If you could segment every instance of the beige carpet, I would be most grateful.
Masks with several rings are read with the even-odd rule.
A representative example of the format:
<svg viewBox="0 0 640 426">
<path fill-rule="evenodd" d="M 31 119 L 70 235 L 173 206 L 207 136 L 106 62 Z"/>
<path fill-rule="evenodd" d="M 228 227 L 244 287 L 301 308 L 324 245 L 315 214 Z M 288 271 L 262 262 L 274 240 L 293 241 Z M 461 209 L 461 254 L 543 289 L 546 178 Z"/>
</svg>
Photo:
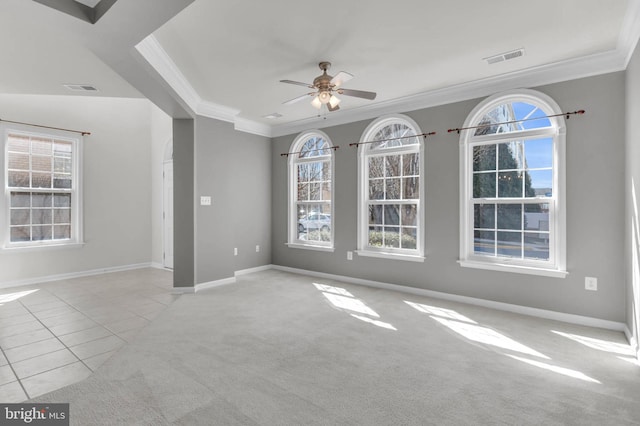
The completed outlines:
<svg viewBox="0 0 640 426">
<path fill-rule="evenodd" d="M 89 379 L 35 399 L 39 402 L 69 402 L 73 425 L 505 425 L 628 425 L 640 423 L 640 367 L 632 362 L 629 348 L 622 334 L 398 293 L 275 271 L 266 271 L 238 278 L 238 283 L 179 298 Z"/>
</svg>

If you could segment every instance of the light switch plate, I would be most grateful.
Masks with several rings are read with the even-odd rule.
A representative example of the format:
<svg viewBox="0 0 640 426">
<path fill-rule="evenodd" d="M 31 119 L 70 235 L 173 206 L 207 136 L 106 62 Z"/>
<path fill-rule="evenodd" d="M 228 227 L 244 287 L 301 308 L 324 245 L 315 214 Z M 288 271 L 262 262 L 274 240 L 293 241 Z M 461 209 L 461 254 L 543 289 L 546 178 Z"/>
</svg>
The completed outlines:
<svg viewBox="0 0 640 426">
<path fill-rule="evenodd" d="M 210 196 L 201 196 L 200 199 L 200 204 L 203 206 L 210 206 L 212 203 L 212 197 Z"/>
</svg>

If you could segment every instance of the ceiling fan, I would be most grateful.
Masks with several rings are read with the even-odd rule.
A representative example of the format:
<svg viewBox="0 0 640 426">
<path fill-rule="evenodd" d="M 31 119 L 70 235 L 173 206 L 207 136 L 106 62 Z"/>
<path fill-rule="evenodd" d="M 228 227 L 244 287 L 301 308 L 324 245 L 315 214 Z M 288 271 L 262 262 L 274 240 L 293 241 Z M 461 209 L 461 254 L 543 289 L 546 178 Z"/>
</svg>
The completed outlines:
<svg viewBox="0 0 640 426">
<path fill-rule="evenodd" d="M 283 103 L 286 105 L 292 104 L 311 96 L 313 97 L 311 104 L 318 109 L 322 108 L 322 105 L 326 105 L 329 111 L 335 111 L 339 109 L 339 104 L 341 101 L 335 94 L 357 97 L 372 100 L 377 96 L 375 92 L 347 89 L 341 88 L 342 84 L 355 77 L 351 74 L 341 70 L 336 76 L 327 75 L 327 71 L 331 66 L 330 62 L 323 61 L 319 63 L 319 67 L 323 72 L 323 74 L 315 78 L 312 84 L 305 83 L 291 80 L 280 80 L 280 82 L 302 86 L 316 90 L 314 91 L 297 97 Z"/>
</svg>

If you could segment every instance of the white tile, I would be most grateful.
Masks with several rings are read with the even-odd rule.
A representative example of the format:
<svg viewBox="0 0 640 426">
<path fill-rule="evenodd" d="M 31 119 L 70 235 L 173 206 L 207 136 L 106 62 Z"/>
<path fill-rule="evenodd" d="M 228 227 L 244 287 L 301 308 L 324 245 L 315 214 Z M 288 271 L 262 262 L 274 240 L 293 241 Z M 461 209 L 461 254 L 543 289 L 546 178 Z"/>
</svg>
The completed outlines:
<svg viewBox="0 0 640 426">
<path fill-rule="evenodd" d="M 109 359 L 113 355 L 117 352 L 115 351 L 111 351 L 105 353 L 88 358 L 82 361 L 93 371 L 95 371 Z"/>
<path fill-rule="evenodd" d="M 82 360 L 117 349 L 124 345 L 125 342 L 117 336 L 110 336 L 71 347 L 70 349 Z"/>
<path fill-rule="evenodd" d="M 10 383 L 0 386 L 0 400 L 4 403 L 19 403 L 27 400 L 27 396 L 24 391 L 18 380 Z"/>
<path fill-rule="evenodd" d="M 76 311 L 77 312 L 63 314 L 52 317 L 41 319 L 42 323 L 49 328 L 64 324 L 71 323 L 88 318 L 81 313 Z"/>
<path fill-rule="evenodd" d="M 74 313 L 78 311 L 74 308 L 65 304 L 65 305 L 41 311 L 33 311 L 33 315 L 39 319 L 43 319 L 61 315 Z"/>
<path fill-rule="evenodd" d="M 29 313 L 25 314 L 17 315 L 6 318 L 3 318 L 0 324 L 0 328 L 4 329 L 10 327 L 28 322 L 32 321 L 36 319 L 32 314 Z"/>
<path fill-rule="evenodd" d="M 0 368 L 0 385 L 3 385 L 17 380 L 17 379 L 10 365 L 6 365 L 1 367 Z"/>
<path fill-rule="evenodd" d="M 88 318 L 83 319 L 79 320 L 73 322 L 50 327 L 49 328 L 51 332 L 58 336 L 67 334 L 94 327 L 98 324 L 94 321 Z"/>
<path fill-rule="evenodd" d="M 127 342 L 132 342 L 137 337 L 141 330 L 142 329 L 133 329 L 135 330 L 130 330 L 118 333 L 116 335 Z"/>
<path fill-rule="evenodd" d="M 55 337 L 50 331 L 45 328 L 40 328 L 42 329 L 37 330 L 0 338 L 0 346 L 5 350 L 24 345 L 37 342 Z"/>
<path fill-rule="evenodd" d="M 112 335 L 113 333 L 101 326 L 97 326 L 84 330 L 60 336 L 59 335 L 59 339 L 66 345 L 70 347 Z"/>
<path fill-rule="evenodd" d="M 13 363 L 63 349 L 66 347 L 56 338 L 53 338 L 6 350 L 5 354 L 10 363 Z"/>
<path fill-rule="evenodd" d="M 7 327 L 0 326 L 0 338 L 6 337 L 37 330 L 45 328 L 40 322 L 34 319 L 35 320 L 13 326 Z"/>
<path fill-rule="evenodd" d="M 26 390 L 29 397 L 33 398 L 52 391 L 69 385 L 85 379 L 91 375 L 91 370 L 79 361 L 74 363 L 21 380 L 22 384 Z"/>
<path fill-rule="evenodd" d="M 51 298 L 45 301 L 43 299 L 42 303 L 38 303 L 29 305 L 26 305 L 30 311 L 34 313 L 37 312 L 41 312 L 54 309 L 68 306 L 69 305 L 54 296 L 51 296 Z"/>
<path fill-rule="evenodd" d="M 16 315 L 20 315 L 29 314 L 29 312 L 23 305 L 16 301 L 17 302 L 12 302 L 8 303 L 0 304 L 0 319 L 11 317 Z"/>
<path fill-rule="evenodd" d="M 6 358 L 3 353 L 0 352 L 0 366 L 3 366 L 8 364 L 8 360 Z"/>
<path fill-rule="evenodd" d="M 62 350 L 39 356 L 22 361 L 13 363 L 12 366 L 19 379 L 22 379 L 41 373 L 66 365 L 79 361 L 77 357 L 67 349 Z"/>
<path fill-rule="evenodd" d="M 119 321 L 105 324 L 105 327 L 115 333 L 119 333 L 131 330 L 136 330 L 141 328 L 147 325 L 150 322 L 142 317 L 134 317 Z"/>
<path fill-rule="evenodd" d="M 132 313 L 125 310 L 118 310 L 120 311 L 115 311 L 108 313 L 102 315 L 90 316 L 93 320 L 103 325 L 131 318 L 135 318 L 137 316 Z"/>
</svg>

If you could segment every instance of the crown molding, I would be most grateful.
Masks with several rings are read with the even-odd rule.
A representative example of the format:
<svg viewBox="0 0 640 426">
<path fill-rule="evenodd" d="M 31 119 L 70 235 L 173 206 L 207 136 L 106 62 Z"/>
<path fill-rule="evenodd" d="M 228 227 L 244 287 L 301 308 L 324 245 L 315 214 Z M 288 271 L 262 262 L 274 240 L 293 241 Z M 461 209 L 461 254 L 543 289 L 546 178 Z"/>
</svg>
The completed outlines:
<svg viewBox="0 0 640 426">
<path fill-rule="evenodd" d="M 530 68 L 437 89 L 405 97 L 377 103 L 344 111 L 340 114 L 323 118 L 321 122 L 317 117 L 284 124 L 272 127 L 272 133 L 274 137 L 297 133 L 312 127 L 316 127 L 321 123 L 323 127 L 335 126 L 362 120 L 368 120 L 383 115 L 400 112 L 412 111 L 491 95 L 495 93 L 525 87 L 533 87 L 624 70 L 626 66 L 625 53 L 616 49 L 602 53 L 586 56 Z"/>
<path fill-rule="evenodd" d="M 625 69 L 628 64 L 639 40 L 640 36 L 640 0 L 629 0 L 627 8 L 622 25 L 618 40 L 617 49 L 619 51 L 625 55 Z"/>
<path fill-rule="evenodd" d="M 238 117 L 240 110 L 232 108 L 202 99 L 194 88 L 170 57 L 152 33 L 134 47 L 165 81 L 196 115 L 233 123 L 236 130 L 263 136 L 271 137 L 271 128 L 261 123 Z"/>
<path fill-rule="evenodd" d="M 135 47 L 145 59 L 158 73 L 183 101 L 198 115 L 233 123 L 236 130 L 267 137 L 276 137 L 296 133 L 313 128 L 323 128 L 365 120 L 392 113 L 412 111 L 491 95 L 498 92 L 525 87 L 534 87 L 625 70 L 640 38 L 640 0 L 630 0 L 619 35 L 616 49 L 604 52 L 547 64 L 437 89 L 409 96 L 376 103 L 348 110 L 330 116 L 312 117 L 287 123 L 270 125 L 240 117 L 241 111 L 208 101 L 202 99 L 153 35 L 148 36 Z"/>
<path fill-rule="evenodd" d="M 156 71 L 175 92 L 187 105 L 192 111 L 196 111 L 198 105 L 201 101 L 201 98 L 176 65 L 171 59 L 158 41 L 153 35 L 149 35 L 134 47 L 142 56 Z"/>
<path fill-rule="evenodd" d="M 271 138 L 272 136 L 272 129 L 270 125 L 265 124 L 254 121 L 240 117 L 235 116 L 234 128 L 239 131 L 250 133 Z"/>
</svg>

